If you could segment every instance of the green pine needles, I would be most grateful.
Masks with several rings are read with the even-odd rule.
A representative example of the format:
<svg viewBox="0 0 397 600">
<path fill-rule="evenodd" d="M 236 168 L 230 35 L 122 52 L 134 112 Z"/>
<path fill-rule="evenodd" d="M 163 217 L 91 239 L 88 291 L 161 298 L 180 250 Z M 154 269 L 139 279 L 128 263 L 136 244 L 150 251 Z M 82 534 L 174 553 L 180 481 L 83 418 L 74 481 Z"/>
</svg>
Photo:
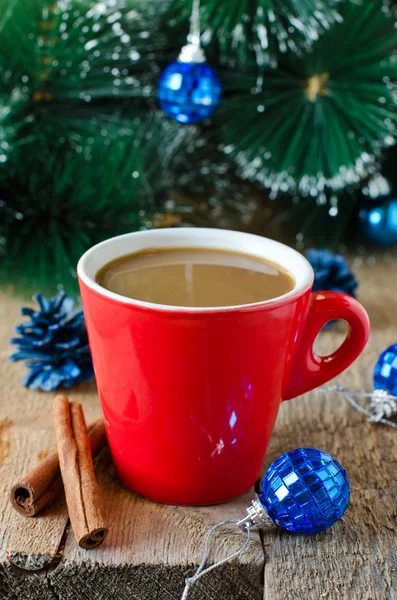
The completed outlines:
<svg viewBox="0 0 397 600">
<path fill-rule="evenodd" d="M 254 53 L 258 64 L 275 63 L 277 58 L 277 52 L 285 52 L 289 49 L 294 52 L 298 52 L 303 48 L 307 48 L 319 37 L 319 33 L 341 18 L 337 11 L 340 0 L 232 0 L 201 0 L 201 26 L 204 44 L 214 44 L 220 51 L 220 55 L 223 63 L 236 64 L 234 59 L 244 63 L 250 54 Z M 176 21 L 188 19 L 193 4 L 185 0 L 175 0 L 171 10 Z"/>
<path fill-rule="evenodd" d="M 192 199 L 190 207 L 181 202 L 183 224 L 200 221 L 200 209 L 210 216 L 214 226 L 228 223 L 222 209 L 232 210 L 244 220 L 250 203 L 233 191 L 235 173 L 268 187 L 281 206 L 288 194 L 307 197 L 304 206 L 316 198 L 323 214 L 336 214 L 335 194 L 344 203 L 353 203 L 345 192 L 376 170 L 381 150 L 395 143 L 397 123 L 396 58 L 397 38 L 393 2 L 386 0 L 201 0 L 201 31 L 209 62 L 220 71 L 225 95 L 213 120 L 196 127 L 183 126 L 165 117 L 157 108 L 156 87 L 162 68 L 177 56 L 187 37 L 192 1 L 175 0 L 11 0 L 0 7 L 0 279 L 54 294 L 54 284 L 76 292 L 75 267 L 79 257 L 90 245 L 118 233 L 174 222 L 172 214 L 162 219 L 168 189 L 181 190 Z M 198 205 L 198 219 L 191 214 Z M 323 206 L 331 196 L 330 208 Z"/>
<path fill-rule="evenodd" d="M 2 217 L 0 228 L 0 251 L 3 255 L 0 264 L 0 279 L 12 279 L 19 288 L 31 291 L 55 289 L 60 284 L 69 292 L 76 292 L 76 265 L 79 258 L 90 246 L 112 236 L 148 227 L 157 210 L 157 196 L 170 185 L 168 160 L 170 152 L 162 154 L 157 149 L 163 144 L 170 148 L 179 142 L 174 126 L 160 116 L 155 115 L 145 120 L 123 121 L 123 128 L 117 127 L 117 136 L 112 137 L 102 121 L 97 135 L 87 137 L 84 143 L 73 146 L 60 140 L 50 148 L 25 148 L 26 160 L 9 160 L 7 176 L 0 180 L 1 193 L 0 210 Z"/>
<path fill-rule="evenodd" d="M 75 267 L 78 259 L 91 245 L 108 237 L 151 225 L 151 215 L 158 210 L 158 197 L 173 183 L 169 163 L 187 132 L 157 112 L 152 101 L 158 68 L 152 57 L 161 50 L 164 38 L 158 28 L 161 11 L 156 3 L 146 0 L 113 1 L 67 0 L 13 0 L 0 16 L 0 281 L 12 280 L 27 289 L 54 292 L 54 285 L 63 284 L 71 293 L 76 292 Z"/>
<path fill-rule="evenodd" d="M 397 119 L 395 82 L 397 69 L 397 34 L 393 19 L 389 19 L 382 10 L 382 3 L 376 0 L 365 0 L 361 3 L 346 2 L 342 11 L 343 20 L 324 33 L 311 49 L 300 57 L 292 53 L 279 57 L 278 67 L 258 70 L 256 66 L 242 74 L 225 73 L 227 96 L 216 118 L 217 129 L 224 151 L 235 159 L 243 177 L 256 179 L 272 190 L 274 197 L 280 192 L 292 192 L 314 197 L 323 194 L 328 190 L 337 191 L 357 183 L 374 169 L 374 161 L 382 149 L 395 143 Z"/>
<path fill-rule="evenodd" d="M 86 0 L 13 0 L 0 19 L 0 102 L 5 106 L 10 103 L 9 111 L 0 111 L 0 120 L 4 134 L 3 140 L 11 147 L 14 137 L 17 144 L 24 144 L 23 134 L 40 136 L 43 122 L 46 127 L 63 128 L 66 120 L 79 115 L 75 125 L 82 125 L 87 116 L 87 111 L 100 113 L 102 106 L 118 108 L 119 99 L 126 98 L 135 100 L 134 107 L 138 106 L 139 100 L 153 96 L 153 70 L 156 64 L 148 57 L 161 49 L 162 36 L 157 30 L 159 21 L 153 10 L 153 2 L 132 1 L 116 3 L 108 0 L 99 3 Z"/>
</svg>

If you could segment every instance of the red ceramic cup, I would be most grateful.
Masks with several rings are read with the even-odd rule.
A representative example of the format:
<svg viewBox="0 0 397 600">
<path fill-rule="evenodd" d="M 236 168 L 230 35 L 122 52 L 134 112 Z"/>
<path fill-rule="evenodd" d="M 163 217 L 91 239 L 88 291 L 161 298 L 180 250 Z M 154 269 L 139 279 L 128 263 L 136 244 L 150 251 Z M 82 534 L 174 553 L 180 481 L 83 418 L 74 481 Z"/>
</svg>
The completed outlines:
<svg viewBox="0 0 397 600">
<path fill-rule="evenodd" d="M 369 333 L 369 320 L 364 308 L 354 299 L 341 293 L 329 292 L 312 293 L 313 271 L 306 259 L 293 249 L 272 240 L 244 233 L 211 229 L 178 228 L 137 232 L 110 239 L 95 246 L 85 253 L 78 265 L 78 274 L 98 388 L 111 450 L 120 479 L 132 490 L 155 501 L 185 505 L 205 505 L 229 500 L 246 492 L 257 480 L 281 402 L 290 399 L 327 382 L 348 367 L 364 349 Z M 203 247 L 245 252 L 278 263 L 295 276 L 295 286 L 290 292 L 274 299 L 243 306 L 203 308 L 158 305 L 126 298 L 106 290 L 95 282 L 96 272 L 108 262 L 126 254 L 153 247 Z M 322 326 L 333 319 L 343 319 L 349 323 L 349 332 L 341 347 L 329 356 L 320 357 L 313 351 L 313 343 Z"/>
</svg>

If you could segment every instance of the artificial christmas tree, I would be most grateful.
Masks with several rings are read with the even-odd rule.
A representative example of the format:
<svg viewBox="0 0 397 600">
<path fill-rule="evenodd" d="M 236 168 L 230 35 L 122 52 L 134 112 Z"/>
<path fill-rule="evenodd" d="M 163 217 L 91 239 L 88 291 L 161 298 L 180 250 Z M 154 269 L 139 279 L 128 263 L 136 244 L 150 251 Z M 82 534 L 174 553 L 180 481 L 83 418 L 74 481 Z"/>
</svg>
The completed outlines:
<svg viewBox="0 0 397 600">
<path fill-rule="evenodd" d="M 269 212 L 268 193 L 272 199 L 273 229 L 284 221 L 299 245 L 315 242 L 320 231 L 328 244 L 343 241 L 343 234 L 361 196 L 357 193 L 381 167 L 383 149 L 394 145 L 397 119 L 395 86 L 397 34 L 394 7 L 381 0 L 303 0 L 298 2 L 202 0 L 200 8 L 201 42 L 208 60 L 220 76 L 225 91 L 218 110 L 211 120 L 195 127 L 174 122 L 162 112 L 155 96 L 161 72 L 177 57 L 189 31 L 192 2 L 149 0 L 54 0 L 17 0 L 0 8 L 0 224 L 1 280 L 48 289 L 56 282 L 72 288 L 76 259 L 88 246 L 111 235 L 167 222 L 156 214 L 177 210 L 182 214 L 174 220 L 186 224 L 207 221 L 216 227 L 226 222 L 221 213 L 229 206 L 248 222 L 255 212 L 258 233 L 270 233 L 261 226 L 260 207 Z M 238 177 L 256 181 L 256 191 L 241 195 Z M 170 189 L 175 197 L 180 189 L 186 195 L 181 203 L 170 201 Z"/>
</svg>

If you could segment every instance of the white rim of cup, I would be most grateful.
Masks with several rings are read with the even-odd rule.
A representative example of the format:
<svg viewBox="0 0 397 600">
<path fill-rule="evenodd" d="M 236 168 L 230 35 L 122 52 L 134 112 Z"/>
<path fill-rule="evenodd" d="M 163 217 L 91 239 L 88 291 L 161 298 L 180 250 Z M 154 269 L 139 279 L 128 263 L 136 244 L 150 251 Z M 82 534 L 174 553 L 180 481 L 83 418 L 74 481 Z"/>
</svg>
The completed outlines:
<svg viewBox="0 0 397 600">
<path fill-rule="evenodd" d="M 255 309 L 286 303 L 301 295 L 312 286 L 314 275 L 312 267 L 305 257 L 291 247 L 271 239 L 248 233 L 221 229 L 180 227 L 137 231 L 110 238 L 90 248 L 80 259 L 77 266 L 78 277 L 85 285 L 99 294 L 119 303 L 159 311 L 193 313 L 220 313 Z M 240 252 L 278 264 L 292 274 L 295 279 L 294 288 L 285 294 L 271 299 L 249 304 L 214 307 L 190 307 L 159 304 L 132 299 L 110 291 L 98 284 L 95 280 L 96 275 L 100 269 L 108 263 L 124 255 L 133 253 L 148 248 L 168 248 L 174 248 L 210 248 Z"/>
</svg>

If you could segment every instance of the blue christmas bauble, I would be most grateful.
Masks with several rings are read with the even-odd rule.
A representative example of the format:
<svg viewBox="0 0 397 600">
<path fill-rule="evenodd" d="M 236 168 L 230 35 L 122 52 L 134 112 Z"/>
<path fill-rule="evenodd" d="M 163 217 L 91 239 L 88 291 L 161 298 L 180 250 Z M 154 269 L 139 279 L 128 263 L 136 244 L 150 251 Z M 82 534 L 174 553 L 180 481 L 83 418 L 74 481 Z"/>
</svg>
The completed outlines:
<svg viewBox="0 0 397 600">
<path fill-rule="evenodd" d="M 380 389 L 388 391 L 392 396 L 397 396 L 397 343 L 388 347 L 379 357 L 375 367 L 373 380 L 375 389 Z"/>
<path fill-rule="evenodd" d="M 166 67 L 160 78 L 158 89 L 158 96 L 161 107 L 168 116 L 182 123 L 193 123 L 203 121 L 211 116 L 219 105 L 222 93 L 221 82 L 216 72 L 205 62 L 197 63 L 193 62 L 187 63 L 175 61 Z"/>
<path fill-rule="evenodd" d="M 389 196 L 382 196 L 372 200 L 359 211 L 359 219 L 362 231 L 371 242 L 382 245 L 390 245 L 397 244 L 397 198 Z"/>
<path fill-rule="evenodd" d="M 325 530 L 335 523 L 344 513 L 348 504 L 350 492 L 349 485 L 345 470 L 329 453 L 314 448 L 300 448 L 285 453 L 273 462 L 266 473 L 262 483 L 262 492 L 259 499 L 272 521 L 290 531 L 307 534 L 312 534 Z"/>
</svg>

